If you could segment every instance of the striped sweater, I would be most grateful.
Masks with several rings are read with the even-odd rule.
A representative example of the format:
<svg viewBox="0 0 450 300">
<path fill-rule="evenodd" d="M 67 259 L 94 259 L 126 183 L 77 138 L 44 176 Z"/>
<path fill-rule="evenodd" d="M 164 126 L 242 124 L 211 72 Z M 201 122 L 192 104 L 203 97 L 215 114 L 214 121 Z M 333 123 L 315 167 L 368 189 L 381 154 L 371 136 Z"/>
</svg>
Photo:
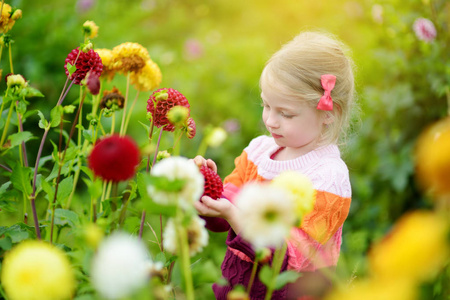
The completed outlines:
<svg viewBox="0 0 450 300">
<path fill-rule="evenodd" d="M 236 158 L 234 171 L 224 179 L 224 197 L 232 202 L 241 187 L 246 183 L 252 181 L 266 181 L 271 180 L 283 171 L 294 170 L 302 173 L 309 177 L 316 191 L 317 198 L 313 211 L 305 216 L 299 228 L 293 228 L 288 243 L 288 251 L 281 270 L 292 269 L 301 272 L 309 272 L 323 267 L 336 266 L 340 251 L 342 232 L 342 226 L 348 214 L 351 198 L 351 188 L 347 166 L 340 157 L 340 152 L 336 145 L 323 146 L 293 160 L 277 161 L 271 158 L 279 149 L 272 137 L 260 136 L 251 141 L 240 156 Z M 215 218 L 207 218 L 207 227 L 214 231 L 222 231 L 229 230 L 227 241 L 228 248 L 222 266 L 222 274 L 228 281 L 230 285 L 224 286 L 212 285 L 217 299 L 226 299 L 226 294 L 237 284 L 247 286 L 255 254 L 250 244 L 243 240 L 240 235 L 235 233 L 223 219 Z M 256 280 L 252 287 L 251 298 L 255 299 L 264 298 L 265 288 L 263 284 Z M 286 289 L 274 292 L 274 299 L 286 299 Z"/>
</svg>

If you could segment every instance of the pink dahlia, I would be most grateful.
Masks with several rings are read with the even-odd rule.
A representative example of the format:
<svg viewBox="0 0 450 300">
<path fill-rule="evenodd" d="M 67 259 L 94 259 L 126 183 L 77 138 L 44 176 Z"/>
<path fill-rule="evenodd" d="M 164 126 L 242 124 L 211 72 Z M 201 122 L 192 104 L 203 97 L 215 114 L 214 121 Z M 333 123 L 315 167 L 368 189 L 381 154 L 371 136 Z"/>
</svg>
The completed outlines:
<svg viewBox="0 0 450 300">
<path fill-rule="evenodd" d="M 174 89 L 170 88 L 162 88 L 155 91 L 150 97 L 147 102 L 147 111 L 151 114 L 154 121 L 155 126 L 159 128 L 163 126 L 164 131 L 175 131 L 175 126 L 171 124 L 167 117 L 167 114 L 171 108 L 178 105 L 190 108 L 190 105 L 188 101 L 185 96 L 178 91 Z"/>
<path fill-rule="evenodd" d="M 435 39 L 437 34 L 436 29 L 433 23 L 429 20 L 425 18 L 417 18 L 413 25 L 413 29 L 418 39 L 427 42 L 431 42 Z"/>
<path fill-rule="evenodd" d="M 91 49 L 86 52 L 80 51 L 78 47 L 70 52 L 65 60 L 65 64 L 64 66 L 66 75 L 69 76 L 69 72 L 67 68 L 67 64 L 69 63 L 73 65 L 75 62 L 76 66 L 76 70 L 69 78 L 69 80 L 73 80 L 75 84 L 79 84 L 86 76 L 87 72 L 91 72 L 99 77 L 103 70 L 103 66 L 102 61 L 98 53 Z"/>
<path fill-rule="evenodd" d="M 133 177 L 136 171 L 136 168 L 139 163 L 140 155 L 139 150 L 134 140 L 126 136 L 122 137 L 118 135 L 113 135 L 102 139 L 95 145 L 88 159 L 89 166 L 93 171 L 96 176 L 98 176 L 107 181 L 119 182 L 127 180 Z"/>
</svg>

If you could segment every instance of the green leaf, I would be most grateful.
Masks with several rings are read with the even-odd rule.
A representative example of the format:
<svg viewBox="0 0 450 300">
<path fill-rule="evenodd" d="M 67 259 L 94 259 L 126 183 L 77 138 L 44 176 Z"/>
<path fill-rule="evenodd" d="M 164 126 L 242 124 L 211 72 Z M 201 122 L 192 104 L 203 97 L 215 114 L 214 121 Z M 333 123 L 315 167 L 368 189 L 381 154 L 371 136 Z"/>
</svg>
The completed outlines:
<svg viewBox="0 0 450 300">
<path fill-rule="evenodd" d="M 302 274 L 295 271 L 289 270 L 291 271 L 286 271 L 279 274 L 278 275 L 276 279 L 274 289 L 276 290 L 280 289 L 286 285 L 287 283 L 291 283 L 295 282 L 298 278 L 302 276 Z"/>
<path fill-rule="evenodd" d="M 17 104 L 17 111 L 20 115 L 24 115 L 27 109 L 27 105 L 26 105 L 25 101 L 19 101 Z"/>
<path fill-rule="evenodd" d="M 273 270 L 272 269 L 269 265 L 264 265 L 261 269 L 259 273 L 259 278 L 262 283 L 264 283 L 268 287 L 272 279 Z"/>
<path fill-rule="evenodd" d="M 42 180 L 41 183 L 42 188 L 45 192 L 47 195 L 49 202 L 52 202 L 54 197 L 54 189 L 51 184 L 47 181 L 46 180 Z"/>
<path fill-rule="evenodd" d="M 12 174 L 10 179 L 14 187 L 15 188 L 21 191 L 28 196 L 32 193 L 31 176 L 31 168 L 28 167 L 16 166 L 13 170 Z"/>
<path fill-rule="evenodd" d="M 22 142 L 26 142 L 31 139 L 33 139 L 33 135 L 31 132 L 27 131 L 24 131 L 9 135 L 8 139 L 10 140 L 11 144 L 11 148 L 21 144 Z"/>
<path fill-rule="evenodd" d="M 26 91 L 25 96 L 26 97 L 28 98 L 33 97 L 44 97 L 44 95 L 37 89 L 33 87 L 29 86 L 27 86 L 24 90 Z"/>
<path fill-rule="evenodd" d="M 55 210 L 55 224 L 63 226 L 67 224 L 71 227 L 78 227 L 80 224 L 79 218 L 77 214 L 74 211 L 58 208 L 56 209 Z"/>
<path fill-rule="evenodd" d="M 0 249 L 4 249 L 2 250 L 7 251 L 11 249 L 12 247 L 12 242 L 10 237 L 4 237 L 6 238 L 1 238 L 0 241 Z"/>
<path fill-rule="evenodd" d="M 35 232 L 34 227 L 21 222 L 14 225 L 6 229 L 6 230 L 3 235 L 10 237 L 12 242 L 13 243 L 17 243 L 29 238 L 34 238 L 35 236 Z"/>
<path fill-rule="evenodd" d="M 73 75 L 72 74 L 76 71 L 76 68 L 77 70 L 76 65 L 72 65 L 69 61 L 66 66 L 67 66 L 67 69 L 69 73 L 69 77 Z"/>
<path fill-rule="evenodd" d="M 73 189 L 73 177 L 72 175 L 68 177 L 59 182 L 57 197 L 57 201 L 61 206 L 65 206 L 66 203 Z"/>
<path fill-rule="evenodd" d="M 3 194 L 4 194 L 11 184 L 11 181 L 8 181 L 1 185 L 0 190 L 0 199 L 1 199 Z"/>
<path fill-rule="evenodd" d="M 42 112 L 41 111 L 37 111 L 38 114 L 40 118 L 40 120 L 38 124 L 39 127 L 43 129 L 46 129 L 47 128 L 49 124 L 47 120 L 45 118 Z"/>
<path fill-rule="evenodd" d="M 139 231 L 140 225 L 140 218 L 136 217 L 128 217 L 125 219 L 124 228 L 127 232 L 129 232 L 134 233 Z"/>
<path fill-rule="evenodd" d="M 160 252 L 155 256 L 154 261 L 157 262 L 163 262 L 161 263 L 165 264 L 167 260 L 164 252 Z"/>
<path fill-rule="evenodd" d="M 59 125 L 61 122 L 62 117 L 63 113 L 63 109 L 61 105 L 56 105 L 51 111 L 50 115 L 51 119 L 50 124 L 51 127 L 55 127 Z"/>
</svg>

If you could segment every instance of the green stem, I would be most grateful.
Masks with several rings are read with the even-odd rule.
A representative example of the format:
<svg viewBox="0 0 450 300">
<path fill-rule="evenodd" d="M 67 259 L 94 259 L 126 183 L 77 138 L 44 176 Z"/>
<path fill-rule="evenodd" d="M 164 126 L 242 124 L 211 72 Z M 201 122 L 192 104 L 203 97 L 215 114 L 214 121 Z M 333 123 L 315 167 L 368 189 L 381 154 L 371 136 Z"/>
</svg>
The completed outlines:
<svg viewBox="0 0 450 300">
<path fill-rule="evenodd" d="M 176 223 L 176 229 L 178 234 L 178 238 L 179 244 L 181 264 L 185 282 L 185 291 L 187 300 L 191 300 L 195 299 L 194 294 L 193 282 L 192 277 L 190 266 L 190 258 L 188 241 L 186 228 L 180 223 L 182 223 L 180 219 L 182 219 L 183 215 L 177 212 Z"/>
<path fill-rule="evenodd" d="M 183 134 L 183 131 L 181 130 L 176 130 L 179 131 L 179 135 L 178 136 L 175 140 L 174 144 L 173 149 L 174 156 L 179 156 L 180 152 L 180 146 L 179 148 L 180 144 L 179 143 Z M 176 137 L 176 132 L 175 135 Z"/>
<path fill-rule="evenodd" d="M 447 108 L 447 113 L 449 117 L 450 115 L 450 88 L 447 86 L 446 90 L 447 102 L 448 107 Z"/>
<path fill-rule="evenodd" d="M 110 134 L 113 135 L 115 130 L 115 111 L 112 116 L 111 129 L 111 130 Z"/>
<path fill-rule="evenodd" d="M 103 186 L 101 199 L 100 204 L 100 212 L 103 212 L 103 203 L 105 199 L 106 192 L 106 188 L 108 183 L 105 179 L 103 182 Z"/>
<path fill-rule="evenodd" d="M 208 145 L 206 137 L 203 137 L 202 141 L 201 142 L 198 150 L 197 155 L 204 156 L 206 152 Z"/>
<path fill-rule="evenodd" d="M 13 67 L 12 54 L 12 45 L 13 44 L 9 43 L 9 57 L 10 67 L 10 71 L 13 75 L 14 73 Z"/>
<path fill-rule="evenodd" d="M 14 101 L 12 101 L 9 110 L 6 122 L 4 127 L 2 136 L 0 142 L 0 148 L 2 147 L 6 138 L 6 136 L 8 129 L 9 125 L 13 110 L 14 105 Z"/>
<path fill-rule="evenodd" d="M 255 278 L 258 265 L 258 261 L 255 256 L 255 260 L 252 269 L 251 275 L 247 289 L 247 294 L 250 295 L 251 289 Z"/>
<path fill-rule="evenodd" d="M 137 91 L 137 93 L 134 99 L 130 109 L 127 116 L 123 132 L 123 135 L 125 135 L 127 131 L 128 125 L 131 118 L 132 113 L 134 109 L 136 103 L 139 95 L 139 91 Z"/>
<path fill-rule="evenodd" d="M 126 116 L 128 99 L 130 82 L 130 72 L 128 72 L 127 77 L 126 91 L 124 103 L 122 118 L 120 130 L 119 134 L 122 136 L 125 134 L 124 132 L 125 118 Z"/>
<path fill-rule="evenodd" d="M 276 250 L 274 254 L 273 261 L 272 272 L 273 270 L 271 282 L 267 288 L 267 294 L 266 292 L 265 300 L 270 300 L 271 298 L 273 293 L 276 280 L 277 277 L 280 272 L 281 268 L 287 249 L 287 244 L 288 243 L 284 242 L 282 248 Z"/>
</svg>

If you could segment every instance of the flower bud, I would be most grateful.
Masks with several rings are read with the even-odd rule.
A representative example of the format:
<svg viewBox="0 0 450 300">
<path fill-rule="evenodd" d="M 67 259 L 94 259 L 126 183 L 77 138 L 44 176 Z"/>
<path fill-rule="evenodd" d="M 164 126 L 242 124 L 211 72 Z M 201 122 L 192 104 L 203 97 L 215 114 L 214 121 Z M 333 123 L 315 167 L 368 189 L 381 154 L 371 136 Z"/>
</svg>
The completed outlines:
<svg viewBox="0 0 450 300">
<path fill-rule="evenodd" d="M 157 155 L 157 162 L 158 162 L 166 158 L 171 157 L 171 154 L 166 150 L 162 150 L 164 151 L 159 151 Z"/>
<path fill-rule="evenodd" d="M 18 74 L 8 74 L 6 77 L 7 87 L 14 90 L 14 92 L 19 92 L 28 85 L 25 79 L 22 75 Z"/>
<path fill-rule="evenodd" d="M 84 237 L 86 241 L 87 244 L 94 249 L 96 249 L 102 240 L 104 236 L 104 233 L 100 227 L 94 223 L 90 223 L 92 224 L 87 225 L 85 229 L 84 230 Z"/>
<path fill-rule="evenodd" d="M 92 21 L 86 21 L 83 25 L 83 31 L 86 36 L 91 39 L 97 37 L 98 33 L 98 29 L 99 27 Z"/>
<path fill-rule="evenodd" d="M 268 263 L 269 262 L 271 257 L 272 257 L 272 253 L 269 248 L 265 247 L 264 248 L 258 249 L 256 252 L 256 257 L 259 263 L 264 264 Z"/>
<path fill-rule="evenodd" d="M 99 76 L 97 73 L 89 71 L 87 74 L 86 79 L 86 85 L 92 95 L 98 95 L 98 94 L 100 90 L 100 83 Z"/>
<path fill-rule="evenodd" d="M 185 123 L 185 122 L 189 116 L 189 110 L 188 108 L 183 106 L 177 105 L 172 108 L 168 111 L 167 116 L 168 120 L 174 125 L 176 126 L 180 126 Z"/>
<path fill-rule="evenodd" d="M 218 147 L 224 142 L 227 137 L 227 133 L 226 132 L 223 128 L 219 127 L 216 127 L 212 129 L 206 137 L 208 146 L 215 148 Z"/>
<path fill-rule="evenodd" d="M 12 13 L 11 17 L 12 21 L 13 19 L 14 21 L 19 19 L 22 18 L 22 11 L 21 9 L 17 9 Z"/>
</svg>

